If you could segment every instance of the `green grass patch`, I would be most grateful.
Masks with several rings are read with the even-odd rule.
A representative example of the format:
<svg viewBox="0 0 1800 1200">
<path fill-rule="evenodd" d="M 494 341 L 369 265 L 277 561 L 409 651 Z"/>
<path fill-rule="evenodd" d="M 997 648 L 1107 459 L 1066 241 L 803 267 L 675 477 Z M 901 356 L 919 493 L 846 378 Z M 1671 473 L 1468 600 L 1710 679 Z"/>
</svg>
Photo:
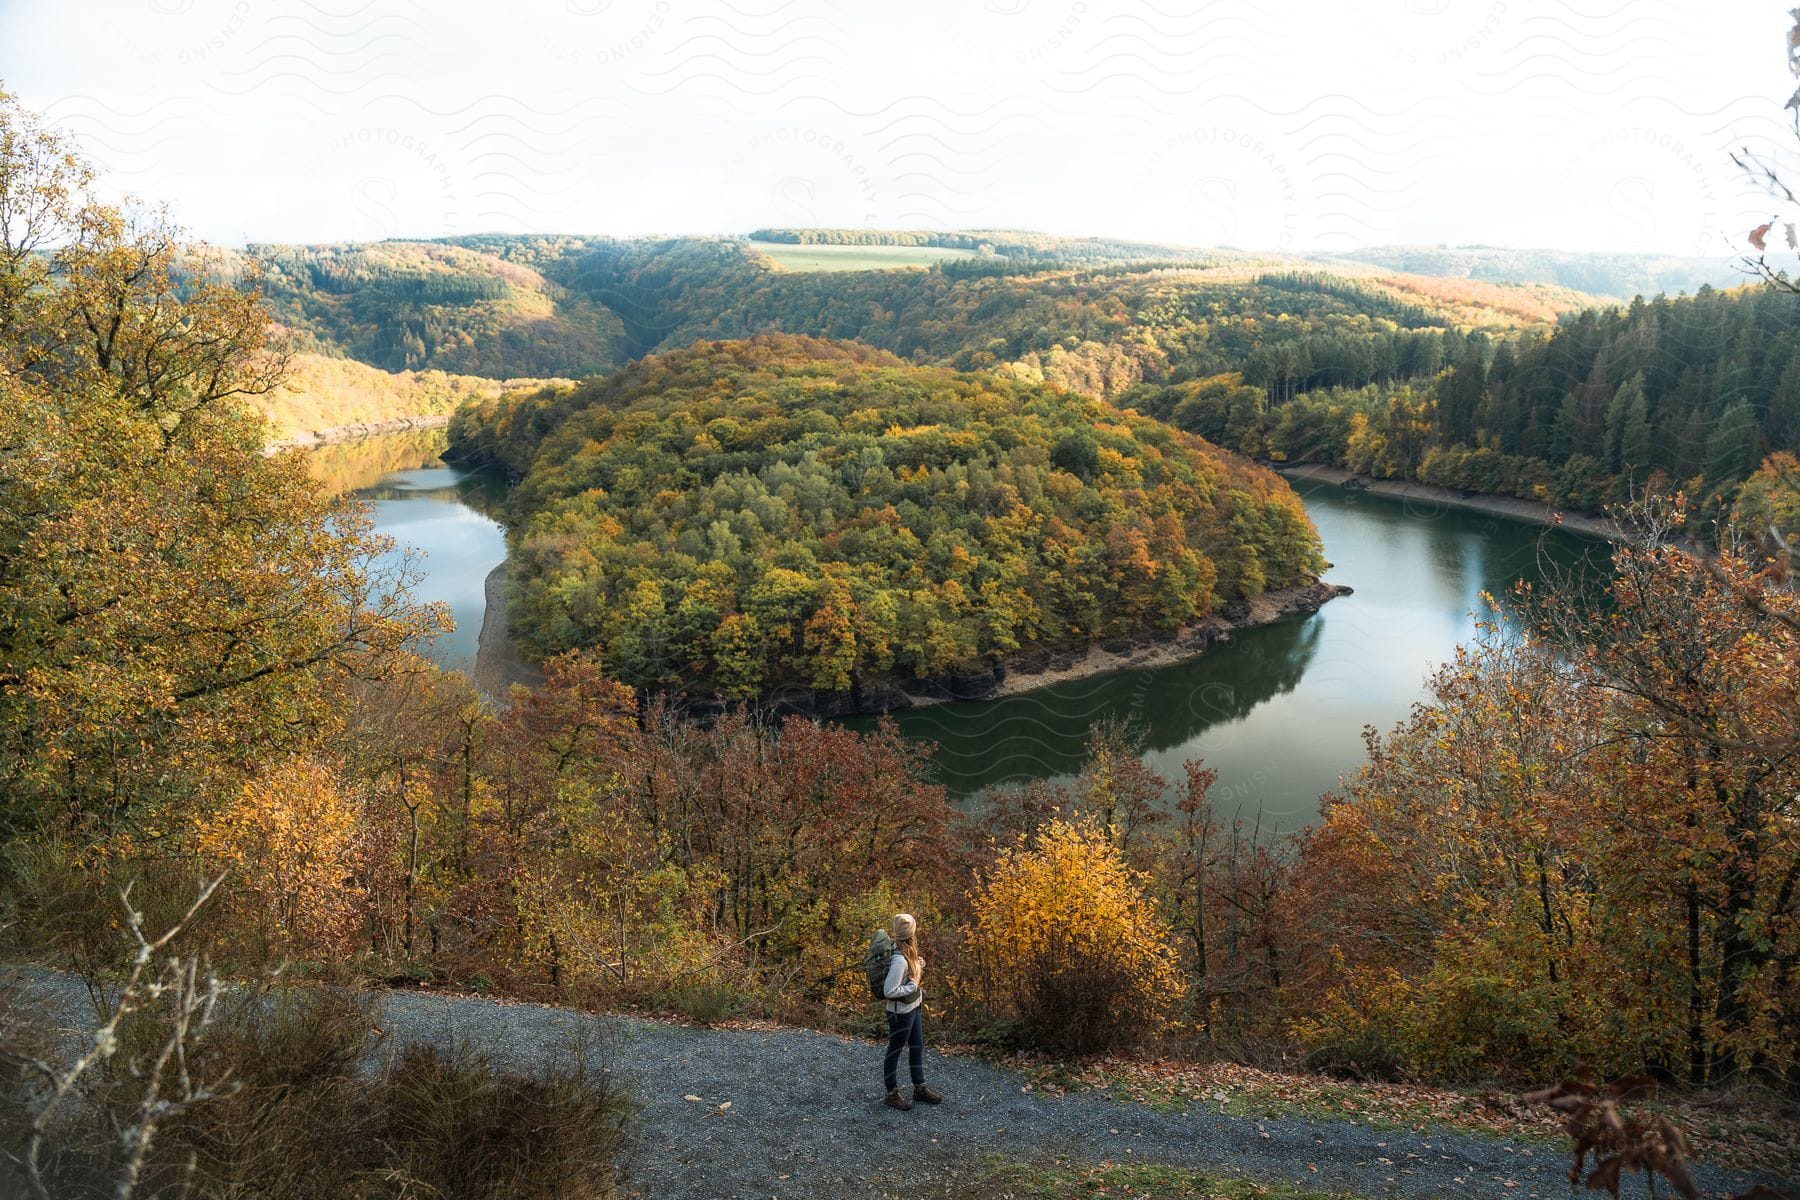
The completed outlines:
<svg viewBox="0 0 1800 1200">
<path fill-rule="evenodd" d="M 1047 1165 L 995 1159 L 989 1159 L 987 1171 L 973 1195 L 978 1200 L 1057 1200 L 1068 1197 L 1099 1196 L 1126 1196 L 1172 1200 L 1199 1198 L 1203 1200 L 1358 1200 L 1350 1193 L 1322 1191 L 1284 1183 L 1262 1183 L 1236 1176 L 1153 1164 L 1083 1166 Z"/>
<path fill-rule="evenodd" d="M 797 244 L 750 241 L 751 248 L 769 256 L 783 270 L 795 272 L 831 272 L 881 270 L 909 267 L 928 267 L 938 262 L 969 257 L 970 251 L 951 248 L 920 246 Z"/>
</svg>

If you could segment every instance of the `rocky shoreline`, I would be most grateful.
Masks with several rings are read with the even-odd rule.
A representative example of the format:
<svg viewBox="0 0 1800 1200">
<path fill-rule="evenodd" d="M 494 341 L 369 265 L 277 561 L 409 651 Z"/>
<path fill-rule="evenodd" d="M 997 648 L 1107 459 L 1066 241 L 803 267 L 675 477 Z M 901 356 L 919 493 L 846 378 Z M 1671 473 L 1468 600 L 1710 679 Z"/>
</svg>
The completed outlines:
<svg viewBox="0 0 1800 1200">
<path fill-rule="evenodd" d="M 296 437 L 271 441 L 265 445 L 264 452 L 270 454 L 292 449 L 309 449 L 325 444 L 350 441 L 386 434 L 446 427 L 450 420 L 450 414 L 434 414 L 397 417 L 380 421 L 355 423 L 312 431 Z"/>
<path fill-rule="evenodd" d="M 1466 510 L 1544 526 L 1556 526 L 1591 536 L 1612 540 L 1617 536 L 1618 526 L 1604 515 L 1558 509 L 1546 503 L 1493 494 L 1468 492 L 1409 481 L 1372 479 L 1344 468 L 1320 464 L 1272 464 L 1266 464 L 1285 477 L 1331 484 L 1357 491 L 1405 500 L 1415 505 Z"/>
<path fill-rule="evenodd" d="M 873 715 L 952 702 L 997 700 L 1068 681 L 1117 672 L 1170 666 L 1199 656 L 1216 642 L 1228 640 L 1233 631 L 1267 624 L 1285 617 L 1316 612 L 1331 599 L 1353 592 L 1350 587 L 1317 580 L 1236 603 L 1197 623 L 1174 630 L 1092 642 L 1083 647 L 1026 650 L 1013 654 L 989 671 L 914 679 L 891 678 L 859 683 L 847 692 L 823 693 L 801 688 L 776 690 L 763 701 L 776 712 L 825 717 Z M 684 706 L 689 715 L 704 721 L 726 710 L 725 702 L 695 699 Z"/>
<path fill-rule="evenodd" d="M 1292 615 L 1311 615 L 1333 598 L 1353 593 L 1347 586 L 1316 580 L 1230 605 L 1202 621 L 1176 630 L 1092 642 L 1081 648 L 1025 650 L 1012 655 L 989 671 L 914 679 L 891 678 L 860 683 L 847 692 L 823 693 L 801 688 L 778 689 L 763 698 L 762 704 L 776 713 L 829 717 L 873 715 L 952 702 L 996 700 L 1064 682 L 1122 671 L 1149 669 L 1173 665 L 1196 657 L 1237 630 L 1264 625 Z M 479 689 L 495 700 L 503 700 L 514 683 L 532 687 L 543 679 L 542 672 L 521 658 L 507 623 L 505 592 L 505 561 L 486 576 L 484 611 L 472 680 Z M 689 718 L 705 722 L 723 714 L 731 705 L 715 699 L 681 697 L 676 700 Z"/>
<path fill-rule="evenodd" d="M 543 673 L 520 657 L 509 627 L 505 591 L 507 561 L 503 560 L 485 577 L 483 619 L 478 635 L 476 655 L 471 680 L 479 690 L 497 702 L 505 700 L 513 684 L 534 687 L 543 680 Z"/>
</svg>

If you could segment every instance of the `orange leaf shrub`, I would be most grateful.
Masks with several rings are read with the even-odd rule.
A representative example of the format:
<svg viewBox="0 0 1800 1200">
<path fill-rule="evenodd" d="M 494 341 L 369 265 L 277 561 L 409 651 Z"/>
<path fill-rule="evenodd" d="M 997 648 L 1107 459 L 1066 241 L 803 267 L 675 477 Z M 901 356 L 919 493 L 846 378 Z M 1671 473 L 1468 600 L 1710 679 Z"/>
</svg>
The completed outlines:
<svg viewBox="0 0 1800 1200">
<path fill-rule="evenodd" d="M 353 882 L 361 849 L 358 806 L 345 796 L 329 768 L 314 760 L 298 759 L 283 763 L 263 777 L 247 783 L 219 809 L 197 820 L 192 845 L 208 871 L 230 872 L 221 896 L 235 939 L 284 954 L 306 958 L 335 958 L 351 952 L 360 919 L 362 890 Z"/>
<path fill-rule="evenodd" d="M 1146 895 L 1142 876 L 1129 868 L 1108 833 L 1091 820 L 1052 821 L 1033 836 L 1005 849 L 976 887 L 969 943 L 986 970 L 989 1007 L 998 1015 L 1015 1020 L 1017 1041 L 1063 1053 L 1088 1053 L 1132 1043 L 1161 1029 L 1180 990 L 1174 953 Z"/>
</svg>

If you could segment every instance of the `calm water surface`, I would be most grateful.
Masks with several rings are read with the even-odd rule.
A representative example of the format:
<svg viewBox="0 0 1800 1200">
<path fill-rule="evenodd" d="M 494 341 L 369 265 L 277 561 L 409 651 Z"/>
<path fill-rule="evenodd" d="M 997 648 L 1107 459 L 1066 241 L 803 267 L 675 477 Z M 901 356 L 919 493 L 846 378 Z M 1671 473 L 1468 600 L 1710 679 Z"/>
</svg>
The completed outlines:
<svg viewBox="0 0 1800 1200">
<path fill-rule="evenodd" d="M 1183 760 L 1200 756 L 1221 774 L 1213 794 L 1223 813 L 1261 814 L 1266 826 L 1294 829 L 1316 817 L 1319 798 L 1364 761 L 1363 728 L 1391 728 L 1423 695 L 1428 677 L 1472 632 L 1483 591 L 1503 596 L 1517 578 L 1541 576 L 1540 553 L 1566 566 L 1605 549 L 1603 543 L 1559 530 L 1296 481 L 1333 565 L 1325 577 L 1356 589 L 1313 614 L 1242 632 L 1186 664 L 1075 681 L 990 703 L 948 705 L 896 714 L 902 733 L 937 743 L 934 760 L 950 793 L 964 799 L 989 786 L 1033 778 L 1068 779 L 1080 766 L 1088 728 L 1101 716 L 1126 715 L 1144 732 L 1148 765 L 1172 782 L 1181 779 Z"/>
<path fill-rule="evenodd" d="M 487 473 L 466 471 L 444 463 L 445 436 L 441 430 L 408 432 L 322 446 L 311 452 L 314 472 L 336 490 L 369 502 L 377 531 L 395 539 L 395 549 L 384 559 L 391 563 L 410 553 L 421 577 L 413 590 L 417 599 L 448 604 L 456 629 L 439 637 L 431 648 L 432 657 L 446 667 L 468 671 L 473 665 L 485 603 L 485 576 L 507 556 L 503 528 L 487 515 L 500 494 L 501 484 Z"/>
<path fill-rule="evenodd" d="M 1291 829 L 1314 819 L 1320 797 L 1364 760 L 1364 725 L 1389 729 L 1423 696 L 1426 679 L 1471 634 L 1483 591 L 1502 596 L 1519 577 L 1539 578 L 1541 554 L 1565 565 L 1604 548 L 1591 539 L 1464 511 L 1439 508 L 1302 482 L 1297 487 L 1323 537 L 1331 567 L 1326 578 L 1355 588 L 1317 613 L 1242 632 L 1187 664 L 1073 681 L 993 703 L 945 705 L 896 715 L 902 733 L 935 743 L 934 765 L 951 795 L 966 800 L 992 785 L 1034 778 L 1067 779 L 1079 766 L 1088 729 L 1099 717 L 1130 717 L 1146 735 L 1146 761 L 1167 779 L 1180 779 L 1182 760 L 1201 756 L 1221 774 L 1214 793 L 1223 811 L 1260 814 L 1267 826 Z M 423 553 L 418 597 L 449 603 L 458 627 L 434 648 L 439 661 L 458 668 L 471 664 L 481 620 L 485 577 L 505 556 L 503 531 L 487 514 L 499 493 L 496 480 L 442 463 L 443 435 L 414 433 L 320 448 L 317 469 L 339 488 L 371 502 L 379 530 Z"/>
</svg>

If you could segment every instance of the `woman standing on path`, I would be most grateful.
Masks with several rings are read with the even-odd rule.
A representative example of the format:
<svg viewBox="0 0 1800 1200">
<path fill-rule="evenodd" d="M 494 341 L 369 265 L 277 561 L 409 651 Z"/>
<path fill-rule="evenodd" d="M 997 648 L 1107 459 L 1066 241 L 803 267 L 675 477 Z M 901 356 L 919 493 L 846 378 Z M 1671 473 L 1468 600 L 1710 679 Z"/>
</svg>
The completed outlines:
<svg viewBox="0 0 1800 1200">
<path fill-rule="evenodd" d="M 914 1102 L 937 1105 L 943 1098 L 925 1085 L 923 1069 L 922 998 L 921 984 L 925 961 L 918 953 L 917 924 L 912 914 L 898 913 L 892 919 L 890 935 L 896 947 L 890 961 L 884 989 L 889 1035 L 883 1070 L 886 1093 L 884 1103 L 902 1111 L 909 1110 Z M 912 1092 L 910 1100 L 901 1094 L 897 1085 L 898 1061 L 903 1048 L 908 1050 Z"/>
</svg>

